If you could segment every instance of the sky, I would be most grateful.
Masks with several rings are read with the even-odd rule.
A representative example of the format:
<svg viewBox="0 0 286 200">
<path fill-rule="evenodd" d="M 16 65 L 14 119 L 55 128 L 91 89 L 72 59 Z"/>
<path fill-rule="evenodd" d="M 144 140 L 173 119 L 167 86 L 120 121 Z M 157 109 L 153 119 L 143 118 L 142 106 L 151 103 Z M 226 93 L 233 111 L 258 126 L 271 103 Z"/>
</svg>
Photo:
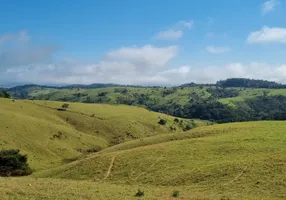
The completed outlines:
<svg viewBox="0 0 286 200">
<path fill-rule="evenodd" d="M 72 84 L 109 83 L 142 85 L 175 85 L 192 82 L 203 83 L 211 83 L 228 78 L 240 77 L 271 80 L 286 84 L 286 0 L 143 0 L 100 0 L 90 1 L 68 0 L 51 0 L 47 1 L 29 0 L 24 1 L 16 0 L 0 0 L 0 85 L 19 84 L 47 84 L 51 85 Z"/>
</svg>

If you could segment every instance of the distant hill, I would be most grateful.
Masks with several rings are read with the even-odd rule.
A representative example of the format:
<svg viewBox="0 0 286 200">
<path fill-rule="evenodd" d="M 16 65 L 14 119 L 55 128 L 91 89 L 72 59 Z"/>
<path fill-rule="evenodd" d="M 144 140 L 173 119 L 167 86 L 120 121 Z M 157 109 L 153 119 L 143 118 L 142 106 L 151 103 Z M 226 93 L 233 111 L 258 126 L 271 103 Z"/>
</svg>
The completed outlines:
<svg viewBox="0 0 286 200">
<path fill-rule="evenodd" d="M 127 86 L 110 84 L 75 85 L 60 87 L 56 87 L 32 85 L 19 86 L 11 88 L 7 90 L 13 98 L 21 99 L 47 100 L 90 103 L 121 104 L 145 107 L 150 110 L 184 118 L 196 118 L 220 123 L 231 122 L 261 120 L 286 120 L 286 90 L 285 85 L 269 81 L 238 78 L 226 79 L 228 80 L 219 81 L 215 84 L 200 84 L 192 83 L 174 87 L 155 87 Z"/>
<path fill-rule="evenodd" d="M 234 87 L 251 88 L 286 88 L 286 85 L 285 85 L 271 81 L 263 80 L 248 79 L 242 78 L 233 78 L 229 79 L 223 80 L 217 82 L 216 86 L 221 87 Z"/>
</svg>

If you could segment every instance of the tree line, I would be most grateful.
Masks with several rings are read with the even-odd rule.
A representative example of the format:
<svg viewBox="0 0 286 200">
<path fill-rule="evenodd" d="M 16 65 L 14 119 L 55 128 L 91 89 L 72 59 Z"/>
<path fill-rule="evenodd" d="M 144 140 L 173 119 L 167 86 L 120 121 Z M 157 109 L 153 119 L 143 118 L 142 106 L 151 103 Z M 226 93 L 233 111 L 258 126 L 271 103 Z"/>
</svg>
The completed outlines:
<svg viewBox="0 0 286 200">
<path fill-rule="evenodd" d="M 0 91 L 0 98 L 10 98 L 10 94 L 6 91 Z"/>
</svg>

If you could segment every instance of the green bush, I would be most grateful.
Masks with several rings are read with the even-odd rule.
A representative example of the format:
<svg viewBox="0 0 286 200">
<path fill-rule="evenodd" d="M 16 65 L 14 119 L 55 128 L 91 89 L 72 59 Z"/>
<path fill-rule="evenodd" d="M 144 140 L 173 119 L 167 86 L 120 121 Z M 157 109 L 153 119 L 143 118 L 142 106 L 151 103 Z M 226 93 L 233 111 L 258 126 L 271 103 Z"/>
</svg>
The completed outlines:
<svg viewBox="0 0 286 200">
<path fill-rule="evenodd" d="M 144 196 L 144 191 L 141 191 L 139 188 L 137 192 L 135 195 L 136 197 L 140 197 Z"/>
<path fill-rule="evenodd" d="M 174 197 L 178 197 L 180 192 L 176 190 L 174 192 L 173 190 L 172 196 Z"/>
<path fill-rule="evenodd" d="M 163 119 L 160 119 L 158 123 L 158 124 L 162 125 L 166 125 L 167 121 Z"/>
<path fill-rule="evenodd" d="M 21 151 L 17 149 L 12 149 L 10 150 L 1 150 L 0 153 L 0 164 L 1 162 L 0 169 L 0 176 L 6 176 L 4 177 L 11 176 L 22 176 L 29 175 L 32 173 L 32 169 L 28 166 L 27 160 L 27 156 L 25 155 L 21 155 L 19 152 Z"/>
<path fill-rule="evenodd" d="M 180 120 L 177 118 L 175 118 L 174 121 L 174 123 L 179 123 Z"/>
</svg>

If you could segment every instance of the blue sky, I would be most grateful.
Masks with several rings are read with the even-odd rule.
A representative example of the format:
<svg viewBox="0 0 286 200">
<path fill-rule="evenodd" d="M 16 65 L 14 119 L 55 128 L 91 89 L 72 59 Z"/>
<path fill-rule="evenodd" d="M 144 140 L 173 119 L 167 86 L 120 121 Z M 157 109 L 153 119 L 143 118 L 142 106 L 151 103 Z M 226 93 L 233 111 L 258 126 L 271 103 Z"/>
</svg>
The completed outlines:
<svg viewBox="0 0 286 200">
<path fill-rule="evenodd" d="M 232 77 L 243 77 L 265 79 L 286 83 L 286 0 L 180 0 L 156 0 L 152 1 L 122 0 L 101 0 L 93 1 L 61 0 L 40 1 L 34 0 L 21 1 L 17 0 L 0 0 L 0 84 L 19 83 L 59 84 L 102 82 L 128 84 L 178 84 L 188 82 L 213 82 L 217 80 Z"/>
</svg>

